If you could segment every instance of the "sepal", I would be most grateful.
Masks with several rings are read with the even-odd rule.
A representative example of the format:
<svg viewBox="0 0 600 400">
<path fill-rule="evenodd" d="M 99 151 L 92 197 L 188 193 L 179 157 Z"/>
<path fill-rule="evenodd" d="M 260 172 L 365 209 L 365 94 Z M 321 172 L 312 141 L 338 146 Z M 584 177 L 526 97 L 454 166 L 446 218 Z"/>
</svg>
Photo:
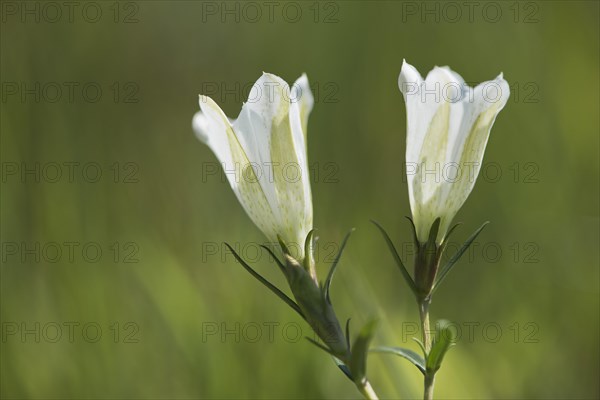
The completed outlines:
<svg viewBox="0 0 600 400">
<path fill-rule="evenodd" d="M 414 279 L 417 290 L 417 301 L 421 303 L 429 298 L 433 287 L 439 264 L 441 253 L 436 241 L 440 225 L 441 219 L 438 217 L 431 226 L 427 242 L 423 243 L 419 243 L 415 259 L 414 272 L 415 279 Z"/>
<path fill-rule="evenodd" d="M 467 250 L 476 238 L 490 221 L 486 221 L 471 235 L 463 245 L 441 269 L 438 277 L 432 289 L 432 294 L 436 290 L 447 275 L 460 258 Z M 455 228 L 453 228 L 449 233 L 444 240 L 444 248 L 446 243 L 447 238 L 451 232 Z"/>
<path fill-rule="evenodd" d="M 313 279 L 313 280 L 317 281 L 317 278 L 314 261 L 313 254 L 314 243 L 316 239 L 314 236 L 315 229 L 312 229 L 307 235 L 304 246 L 304 253 L 305 257 L 303 263 L 304 267 L 309 273 Z"/>
<path fill-rule="evenodd" d="M 235 251 L 228 243 L 224 243 L 230 250 L 238 262 L 254 277 L 274 293 L 287 304 L 303 318 L 306 319 L 305 315 L 299 306 L 290 298 L 288 296 L 249 266 Z"/>
<path fill-rule="evenodd" d="M 348 232 L 343 241 L 339 251 L 336 257 L 333 262 L 325 282 L 323 286 L 323 290 L 327 301 L 331 304 L 330 297 L 330 286 L 336 269 L 342 254 L 344 250 L 350 235 L 354 232 L 354 228 L 349 232 Z"/>
<path fill-rule="evenodd" d="M 344 361 L 348 361 L 350 352 L 346 340 L 332 305 L 328 300 L 323 289 L 316 284 L 308 272 L 300 266 L 298 262 L 289 256 L 286 256 L 286 261 L 288 273 L 288 281 L 290 288 L 299 307 L 305 316 L 305 319 L 317 335 L 330 350 L 332 354 Z"/>
<path fill-rule="evenodd" d="M 406 268 L 393 243 L 389 236 L 385 230 L 377 221 L 371 220 L 372 223 L 379 229 L 385 240 L 392 255 L 404 278 L 414 295 L 417 296 L 418 291 L 414 281 Z M 414 230 L 414 223 L 413 228 Z"/>
<path fill-rule="evenodd" d="M 283 254 L 282 262 L 268 246 L 262 246 L 275 261 L 279 268 L 285 276 L 295 301 L 289 297 L 259 274 L 252 268 L 227 244 L 237 261 L 253 276 L 273 292 L 297 312 L 311 327 L 316 335 L 315 339 L 306 337 L 311 343 L 332 356 L 342 371 L 355 382 L 360 382 L 364 379 L 366 371 L 366 354 L 368 350 L 368 344 L 372 337 L 375 327 L 374 323 L 367 324 L 361 331 L 351 350 L 349 319 L 346 323 L 345 332 L 341 328 L 330 299 L 330 289 L 333 277 L 352 230 L 345 237 L 323 285 L 318 283 L 310 264 L 302 263 L 291 256 L 287 247 L 283 240 L 278 237 Z M 313 230 L 307 236 L 305 244 L 307 250 L 312 248 Z M 310 256 L 310 252 L 306 251 L 305 258 Z"/>
</svg>

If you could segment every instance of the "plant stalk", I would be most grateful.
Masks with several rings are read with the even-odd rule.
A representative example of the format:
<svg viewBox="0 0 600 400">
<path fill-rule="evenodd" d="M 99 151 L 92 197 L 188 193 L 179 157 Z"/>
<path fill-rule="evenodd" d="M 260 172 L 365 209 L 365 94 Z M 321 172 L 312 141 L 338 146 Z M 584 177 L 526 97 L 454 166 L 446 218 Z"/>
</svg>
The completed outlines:
<svg viewBox="0 0 600 400">
<path fill-rule="evenodd" d="M 424 380 L 424 399 L 427 400 L 433 400 L 434 382 L 435 377 L 434 374 L 426 374 Z"/>
<path fill-rule="evenodd" d="M 432 344 L 429 319 L 429 311 L 430 299 L 425 299 L 420 302 L 419 307 L 423 342 L 427 356 L 431 350 Z M 435 376 L 435 372 L 426 371 L 424 378 L 424 394 L 423 396 L 424 400 L 432 400 L 433 398 Z"/>
<path fill-rule="evenodd" d="M 356 384 L 356 385 L 358 389 L 365 399 L 370 400 L 378 400 L 378 397 L 371 385 L 369 381 L 366 378 L 365 380 L 361 382 Z"/>
</svg>

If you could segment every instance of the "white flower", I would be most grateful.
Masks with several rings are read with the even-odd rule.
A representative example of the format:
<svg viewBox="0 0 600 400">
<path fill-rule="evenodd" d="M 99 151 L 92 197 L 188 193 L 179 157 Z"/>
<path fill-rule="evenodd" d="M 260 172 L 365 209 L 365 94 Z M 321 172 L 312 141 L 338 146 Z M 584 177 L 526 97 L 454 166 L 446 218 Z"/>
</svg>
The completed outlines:
<svg viewBox="0 0 600 400">
<path fill-rule="evenodd" d="M 314 102 L 306 75 L 302 75 L 294 84 L 291 89 L 285 81 L 275 75 L 264 73 L 253 86 L 237 120 L 229 120 L 217 104 L 208 97 L 200 95 L 200 111 L 195 114 L 192 125 L 198 138 L 209 146 L 221 163 L 232 189 L 248 215 L 269 240 L 276 243 L 278 235 L 292 249 L 296 250 L 301 261 L 304 257 L 304 244 L 307 235 L 312 228 L 313 214 L 306 150 L 306 132 L 308 117 Z"/>
<path fill-rule="evenodd" d="M 419 242 L 426 242 L 430 229 L 436 218 L 441 219 L 436 243 L 441 243 L 452 220 L 467 198 L 473 187 L 478 175 L 491 128 L 497 115 L 509 99 L 509 87 L 501 73 L 496 79 L 482 83 L 474 88 L 467 86 L 461 76 L 446 67 L 435 67 L 424 80 L 416 69 L 404 61 L 401 70 L 398 83 L 405 100 L 407 113 L 406 168 L 411 209 Z"/>
</svg>

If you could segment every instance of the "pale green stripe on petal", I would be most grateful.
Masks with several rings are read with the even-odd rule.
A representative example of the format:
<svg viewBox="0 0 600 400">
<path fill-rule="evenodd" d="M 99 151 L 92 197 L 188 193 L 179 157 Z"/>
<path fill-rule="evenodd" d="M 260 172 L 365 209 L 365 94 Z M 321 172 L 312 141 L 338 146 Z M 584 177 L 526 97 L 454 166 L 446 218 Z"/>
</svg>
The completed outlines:
<svg viewBox="0 0 600 400">
<path fill-rule="evenodd" d="M 446 203 L 446 207 L 456 213 L 460 209 L 472 190 L 474 186 L 480 170 L 484 154 L 485 148 L 487 144 L 493 123 L 499 111 L 500 104 L 491 107 L 479 114 L 472 126 L 465 140 L 462 150 L 461 157 L 458 163 L 461 166 L 462 172 L 458 180 L 454 183 L 450 192 Z"/>
<path fill-rule="evenodd" d="M 442 102 L 431 121 L 421 149 L 419 159 L 418 172 L 413 179 L 413 188 L 417 207 L 415 218 L 415 223 L 418 229 L 417 235 L 420 241 L 426 241 L 431 226 L 437 217 L 442 217 L 440 206 L 443 202 L 442 195 L 442 179 L 440 172 L 446 160 L 448 141 L 448 132 L 450 117 L 450 103 Z"/>
<path fill-rule="evenodd" d="M 221 162 L 231 186 L 249 216 L 270 240 L 277 241 L 280 236 L 301 261 L 303 257 L 305 239 L 312 226 L 312 203 L 306 151 L 306 131 L 308 118 L 314 102 L 306 75 L 302 75 L 291 90 L 285 81 L 272 74 L 264 73 L 253 85 L 248 100 L 243 106 L 238 119 L 230 122 L 219 107 L 209 98 L 201 96 L 201 111 L 194 116 L 193 126 L 198 138 L 209 146 Z"/>
<path fill-rule="evenodd" d="M 217 157 L 223 164 L 229 182 L 234 192 L 248 215 L 261 231 L 272 241 L 277 241 L 276 221 L 263 189 L 249 160 L 230 122 L 216 103 L 210 98 L 202 96 L 200 106 L 208 121 L 207 142 Z M 231 157 L 225 157 L 228 151 Z M 228 146 L 227 150 L 221 147 Z"/>
<path fill-rule="evenodd" d="M 305 152 L 304 148 L 297 149 L 295 143 L 290 120 L 290 102 L 281 101 L 271 123 L 271 160 L 273 164 L 273 176 L 279 205 L 280 217 L 280 225 L 283 230 L 280 234 L 289 246 L 299 253 L 295 256 L 302 258 L 306 231 L 304 226 L 298 226 L 304 224 L 305 204 L 306 200 L 302 175 L 305 166 L 297 156 L 298 152 Z"/>
</svg>

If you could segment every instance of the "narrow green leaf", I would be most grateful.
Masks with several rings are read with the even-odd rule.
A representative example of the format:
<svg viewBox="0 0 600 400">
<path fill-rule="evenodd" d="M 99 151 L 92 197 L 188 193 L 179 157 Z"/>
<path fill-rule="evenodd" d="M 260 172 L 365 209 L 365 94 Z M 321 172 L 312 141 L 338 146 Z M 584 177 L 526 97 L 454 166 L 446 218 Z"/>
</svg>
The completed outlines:
<svg viewBox="0 0 600 400">
<path fill-rule="evenodd" d="M 459 226 L 463 224 L 460 222 L 458 223 L 456 223 L 453 227 L 449 229 L 444 238 L 444 242 L 446 242 L 453 232 L 453 231 Z"/>
<path fill-rule="evenodd" d="M 286 254 L 290 255 L 290 252 L 288 248 L 283 240 L 280 235 L 277 235 L 277 238 L 281 248 L 282 248 L 283 253 Z"/>
<path fill-rule="evenodd" d="M 347 365 L 342 362 L 341 360 L 334 356 L 333 357 L 334 361 L 340 370 L 352 381 L 353 381 L 353 379 L 350 370 Z"/>
<path fill-rule="evenodd" d="M 456 331 L 450 328 L 451 323 L 446 320 L 440 320 L 436 325 L 436 336 L 432 344 L 431 350 L 427 358 L 426 365 L 426 369 L 428 373 L 435 373 L 441 366 L 441 364 L 445 355 L 449 349 L 456 342 Z"/>
<path fill-rule="evenodd" d="M 486 221 L 484 224 L 473 233 L 463 245 L 454 255 L 444 266 L 440 271 L 437 279 L 432 290 L 432 294 L 433 294 L 449 272 L 460 258 L 466 251 L 472 243 L 490 221 Z"/>
<path fill-rule="evenodd" d="M 429 234 L 428 240 L 428 244 L 427 245 L 429 249 L 434 248 L 440 225 L 441 220 L 438 216 L 435 220 L 431 227 Z"/>
<path fill-rule="evenodd" d="M 427 357 L 427 353 L 424 344 L 417 338 L 413 337 L 412 340 L 416 342 L 420 347 L 422 351 L 424 356 Z"/>
<path fill-rule="evenodd" d="M 305 338 L 311 343 L 316 346 L 322 350 L 335 357 L 335 356 L 331 349 L 323 345 L 317 341 L 311 338 L 306 336 Z"/>
<path fill-rule="evenodd" d="M 347 365 L 344 364 L 340 359 L 335 356 L 332 350 L 323 345 L 317 341 L 309 337 L 305 337 L 308 341 L 320 349 L 326 352 L 331 356 L 338 367 L 350 380 L 353 380 L 351 375 L 350 370 Z"/>
<path fill-rule="evenodd" d="M 346 336 L 347 346 L 349 350 L 351 348 L 350 343 L 350 318 L 348 318 L 346 322 L 345 330 L 346 332 Z"/>
<path fill-rule="evenodd" d="M 354 230 L 354 228 L 347 233 L 343 241 L 339 251 L 335 259 L 334 260 L 327 277 L 324 285 L 324 289 L 325 297 L 329 304 L 331 304 L 330 297 L 330 287 L 333 276 L 342 254 L 349 238 L 351 234 Z"/>
<path fill-rule="evenodd" d="M 398 347 L 379 346 L 371 350 L 371 351 L 375 352 L 395 354 L 408 360 L 412 363 L 425 375 L 426 369 L 425 361 L 422 356 L 415 352 L 411 350 Z"/>
<path fill-rule="evenodd" d="M 438 257 L 441 257 L 447 246 L 449 242 L 448 241 L 449 238 L 453 232 L 458 226 L 462 224 L 463 223 L 458 223 L 453 226 L 453 227 L 449 229 L 444 238 L 441 244 L 438 249 Z"/>
<path fill-rule="evenodd" d="M 287 272 L 285 267 L 273 252 L 273 251 L 266 246 L 264 245 L 260 245 L 260 247 L 261 247 L 267 251 L 276 262 L 276 263 L 285 276 L 287 276 Z"/>
<path fill-rule="evenodd" d="M 389 236 L 383 227 L 376 221 L 372 220 L 372 221 L 378 228 L 382 234 L 400 270 L 407 283 L 414 294 L 417 295 L 417 289 L 415 284 L 412 278 L 403 263 L 399 255 L 396 250 L 394 245 Z"/>
<path fill-rule="evenodd" d="M 350 362 L 350 371 L 355 383 L 362 383 L 366 377 L 367 357 L 369 344 L 375 332 L 377 324 L 377 320 L 372 320 L 362 328 L 352 347 L 352 356 Z"/>
<path fill-rule="evenodd" d="M 237 260 L 250 274 L 274 293 L 287 304 L 293 309 L 305 320 L 305 317 L 299 306 L 291 299 L 284 293 L 272 284 L 253 269 L 240 257 L 228 243 L 225 243 L 232 253 Z"/>
<path fill-rule="evenodd" d="M 418 235 L 417 237 L 416 227 L 412 218 L 408 216 L 405 216 L 406 219 L 408 219 L 411 225 L 413 234 L 414 241 L 416 246 L 420 245 L 419 244 Z"/>
</svg>

